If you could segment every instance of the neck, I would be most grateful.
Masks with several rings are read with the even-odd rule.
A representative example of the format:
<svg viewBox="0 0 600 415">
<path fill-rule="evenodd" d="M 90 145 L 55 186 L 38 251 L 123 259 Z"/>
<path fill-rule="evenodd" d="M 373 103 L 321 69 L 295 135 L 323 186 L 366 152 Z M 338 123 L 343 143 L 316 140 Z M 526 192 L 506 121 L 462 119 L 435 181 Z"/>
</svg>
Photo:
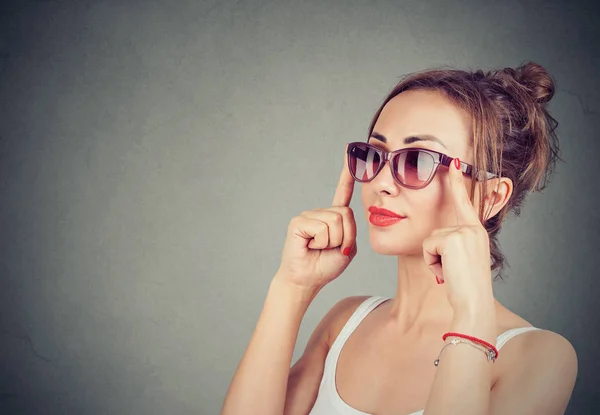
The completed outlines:
<svg viewBox="0 0 600 415">
<path fill-rule="evenodd" d="M 426 327 L 451 324 L 454 312 L 447 297 L 445 284 L 437 284 L 434 276 L 425 264 L 422 256 L 400 255 L 398 259 L 397 289 L 395 297 L 391 302 L 389 314 L 390 322 L 398 333 L 405 334 L 409 332 L 419 333 Z"/>
</svg>

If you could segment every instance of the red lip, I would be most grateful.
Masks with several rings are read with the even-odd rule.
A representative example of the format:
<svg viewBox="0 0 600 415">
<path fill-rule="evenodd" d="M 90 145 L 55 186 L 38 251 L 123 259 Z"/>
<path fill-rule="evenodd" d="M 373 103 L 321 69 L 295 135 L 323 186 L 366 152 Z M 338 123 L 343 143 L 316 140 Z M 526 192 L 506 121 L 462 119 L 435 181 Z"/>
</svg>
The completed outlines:
<svg viewBox="0 0 600 415">
<path fill-rule="evenodd" d="M 379 227 L 385 227 L 390 226 L 403 220 L 403 218 L 401 217 L 394 217 L 383 215 L 375 214 L 371 214 L 369 217 L 369 222 L 373 225 Z"/>
<path fill-rule="evenodd" d="M 376 215 L 382 215 L 391 217 L 396 218 L 405 218 L 405 217 L 388 210 L 383 208 L 381 208 L 374 206 L 370 206 L 368 209 L 369 212 Z"/>
</svg>

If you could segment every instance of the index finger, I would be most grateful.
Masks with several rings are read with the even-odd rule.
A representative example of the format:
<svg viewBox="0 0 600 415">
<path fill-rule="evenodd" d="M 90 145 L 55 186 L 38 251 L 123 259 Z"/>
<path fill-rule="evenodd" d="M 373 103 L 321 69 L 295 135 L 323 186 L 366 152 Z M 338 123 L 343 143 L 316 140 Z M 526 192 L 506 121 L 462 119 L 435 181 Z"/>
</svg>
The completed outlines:
<svg viewBox="0 0 600 415">
<path fill-rule="evenodd" d="M 348 158 L 347 154 L 348 144 L 346 144 L 346 149 L 344 152 L 344 165 L 336 190 L 333 200 L 332 206 L 337 207 L 345 207 L 349 206 L 352 196 L 355 182 L 353 177 L 351 175 L 348 166 Z"/>
<path fill-rule="evenodd" d="M 469 198 L 464 178 L 461 170 L 457 169 L 454 161 L 459 159 L 454 159 L 451 163 L 450 169 L 450 184 L 455 208 L 457 212 L 459 224 L 479 224 L 480 222 L 476 211 Z"/>
</svg>

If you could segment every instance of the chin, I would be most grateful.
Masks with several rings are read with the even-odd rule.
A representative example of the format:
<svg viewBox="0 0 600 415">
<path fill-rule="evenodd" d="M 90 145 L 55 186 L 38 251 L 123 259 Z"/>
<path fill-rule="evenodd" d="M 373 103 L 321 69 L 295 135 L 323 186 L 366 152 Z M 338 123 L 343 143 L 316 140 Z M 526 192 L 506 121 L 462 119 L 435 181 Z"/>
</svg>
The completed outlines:
<svg viewBox="0 0 600 415">
<path fill-rule="evenodd" d="M 375 234 L 371 231 L 370 236 L 370 243 L 373 250 L 374 251 L 379 254 L 392 256 L 416 254 L 422 253 L 422 244 L 417 246 L 415 244 L 416 240 L 412 239 L 408 241 L 400 236 Z"/>
</svg>

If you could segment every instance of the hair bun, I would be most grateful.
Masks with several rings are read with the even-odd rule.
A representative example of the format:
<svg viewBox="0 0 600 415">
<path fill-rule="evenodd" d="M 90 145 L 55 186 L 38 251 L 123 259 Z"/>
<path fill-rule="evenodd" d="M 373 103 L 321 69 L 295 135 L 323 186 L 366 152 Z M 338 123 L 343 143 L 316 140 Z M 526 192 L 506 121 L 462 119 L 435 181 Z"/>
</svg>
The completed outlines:
<svg viewBox="0 0 600 415">
<path fill-rule="evenodd" d="M 553 81 L 548 72 L 539 64 L 532 62 L 526 62 L 514 70 L 511 71 L 516 81 L 527 90 L 529 95 L 534 102 L 541 104 L 549 102 L 554 95 L 555 91 L 555 86 Z"/>
</svg>

